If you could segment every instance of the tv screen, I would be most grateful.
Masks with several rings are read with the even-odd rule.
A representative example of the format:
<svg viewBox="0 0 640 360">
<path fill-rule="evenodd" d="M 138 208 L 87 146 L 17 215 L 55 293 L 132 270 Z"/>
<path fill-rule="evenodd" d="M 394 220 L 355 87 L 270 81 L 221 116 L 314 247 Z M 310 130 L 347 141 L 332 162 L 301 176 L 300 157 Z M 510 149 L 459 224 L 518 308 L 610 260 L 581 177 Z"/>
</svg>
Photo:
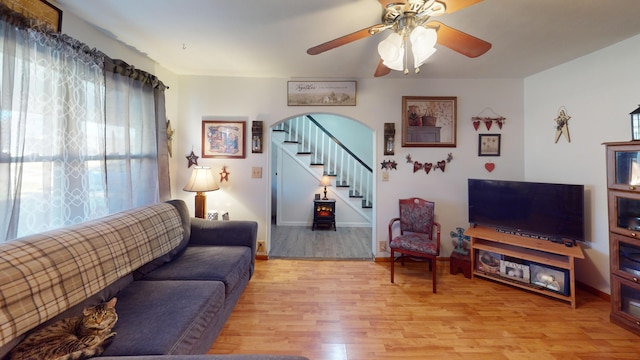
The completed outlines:
<svg viewBox="0 0 640 360">
<path fill-rule="evenodd" d="M 520 235 L 543 238 L 557 242 L 561 242 L 565 239 L 576 241 L 584 241 L 585 236 L 584 223 L 584 185 L 578 185 L 528 182 L 496 180 L 468 179 L 468 215 L 470 224 L 494 227 L 498 230 L 516 233 Z"/>
</svg>

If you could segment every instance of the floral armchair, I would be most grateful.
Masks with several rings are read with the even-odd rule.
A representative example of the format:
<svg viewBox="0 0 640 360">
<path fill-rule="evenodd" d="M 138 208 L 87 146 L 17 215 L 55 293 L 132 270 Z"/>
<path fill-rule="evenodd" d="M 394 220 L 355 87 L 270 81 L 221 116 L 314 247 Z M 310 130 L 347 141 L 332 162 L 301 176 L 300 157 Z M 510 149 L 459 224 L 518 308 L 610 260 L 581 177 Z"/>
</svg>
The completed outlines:
<svg viewBox="0 0 640 360">
<path fill-rule="evenodd" d="M 392 219 L 389 223 L 388 229 L 391 270 L 391 282 L 394 283 L 394 265 L 396 260 L 401 260 L 403 265 L 405 257 L 426 259 L 429 263 L 429 267 L 432 272 L 432 276 L 433 292 L 436 293 L 436 259 L 440 252 L 440 238 L 441 228 L 439 223 L 435 221 L 435 216 L 434 212 L 435 204 L 429 201 L 413 197 L 415 198 L 399 199 L 399 210 L 400 216 Z M 394 231 L 397 227 L 398 221 L 400 233 L 394 236 Z M 397 252 L 401 255 L 396 259 L 395 255 Z"/>
</svg>

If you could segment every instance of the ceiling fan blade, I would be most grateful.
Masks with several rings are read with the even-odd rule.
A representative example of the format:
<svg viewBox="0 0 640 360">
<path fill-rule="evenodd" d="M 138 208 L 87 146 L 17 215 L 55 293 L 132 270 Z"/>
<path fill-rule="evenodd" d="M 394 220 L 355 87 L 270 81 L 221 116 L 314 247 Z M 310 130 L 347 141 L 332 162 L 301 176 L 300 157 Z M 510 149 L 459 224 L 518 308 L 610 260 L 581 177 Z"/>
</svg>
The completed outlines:
<svg viewBox="0 0 640 360">
<path fill-rule="evenodd" d="M 373 28 L 378 28 L 384 25 L 378 24 L 355 32 L 332 40 L 310 48 L 306 51 L 310 55 L 316 55 L 335 48 L 372 35 L 369 30 Z"/>
<path fill-rule="evenodd" d="M 472 5 L 473 5 L 484 0 L 437 0 L 443 3 L 445 3 L 446 9 L 446 13 L 449 14 L 465 8 Z"/>
<path fill-rule="evenodd" d="M 392 3 L 399 4 L 401 3 L 404 4 L 407 2 L 404 0 L 378 0 L 382 7 L 386 9 L 387 6 Z M 482 0 L 478 0 L 480 1 Z"/>
<path fill-rule="evenodd" d="M 463 32 L 445 25 L 436 21 L 426 23 L 426 26 L 434 28 L 437 30 L 437 43 L 447 47 L 459 53 L 469 57 L 474 58 L 484 54 L 492 47 L 491 43 L 485 41 Z"/>
<path fill-rule="evenodd" d="M 384 76 L 390 73 L 391 71 L 391 69 L 384 65 L 382 59 L 380 59 L 379 63 L 376 70 L 374 74 L 374 77 L 379 77 Z"/>
</svg>

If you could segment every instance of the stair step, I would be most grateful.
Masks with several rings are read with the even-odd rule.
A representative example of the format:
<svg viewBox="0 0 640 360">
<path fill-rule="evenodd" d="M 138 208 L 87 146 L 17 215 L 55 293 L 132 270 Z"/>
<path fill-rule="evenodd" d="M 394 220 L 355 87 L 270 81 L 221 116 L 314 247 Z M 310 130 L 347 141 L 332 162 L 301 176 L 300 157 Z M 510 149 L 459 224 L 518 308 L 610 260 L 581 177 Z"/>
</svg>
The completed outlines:
<svg viewBox="0 0 640 360">
<path fill-rule="evenodd" d="M 308 152 L 300 151 L 296 153 L 299 155 L 310 155 L 311 153 L 312 152 Z"/>
<path fill-rule="evenodd" d="M 284 143 L 289 144 L 299 144 L 299 142 L 297 141 L 285 140 Z"/>
</svg>

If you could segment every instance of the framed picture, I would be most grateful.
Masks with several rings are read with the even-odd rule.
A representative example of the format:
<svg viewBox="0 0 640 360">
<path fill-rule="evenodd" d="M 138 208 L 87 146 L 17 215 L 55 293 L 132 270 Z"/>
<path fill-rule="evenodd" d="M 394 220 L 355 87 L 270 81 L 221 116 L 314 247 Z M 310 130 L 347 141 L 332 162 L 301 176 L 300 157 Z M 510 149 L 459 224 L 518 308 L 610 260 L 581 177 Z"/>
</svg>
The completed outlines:
<svg viewBox="0 0 640 360">
<path fill-rule="evenodd" d="M 479 143 L 478 152 L 478 156 L 500 156 L 501 140 L 501 134 L 479 134 L 479 138 L 478 145 Z"/>
<path fill-rule="evenodd" d="M 356 81 L 288 81 L 287 101 L 289 106 L 356 106 Z"/>
<path fill-rule="evenodd" d="M 528 264 L 524 263 L 518 259 L 513 259 L 505 257 L 505 259 L 500 261 L 500 275 L 503 277 L 509 278 L 517 281 L 526 283 L 530 283 L 530 269 Z"/>
<path fill-rule="evenodd" d="M 7 6 L 11 9 L 23 15 L 27 18 L 33 21 L 32 26 L 39 26 L 44 24 L 49 27 L 54 31 L 59 33 L 61 32 L 62 16 L 62 11 L 52 4 L 45 0 L 32 0 L 28 1 L 22 0 L 0 0 L 0 2 Z"/>
<path fill-rule="evenodd" d="M 245 135 L 246 121 L 220 121 L 204 120 L 202 123 L 202 158 L 245 158 Z"/>
<path fill-rule="evenodd" d="M 551 291 L 562 294 L 566 296 L 570 295 L 569 272 L 568 270 L 535 263 L 530 263 L 530 275 L 531 283 L 535 285 L 541 286 Z"/>
<path fill-rule="evenodd" d="M 456 147 L 457 97 L 426 97 L 402 96 L 402 147 Z"/>
<path fill-rule="evenodd" d="M 476 254 L 475 262 L 477 271 L 482 272 L 486 274 L 493 274 L 497 275 L 500 271 L 500 266 L 502 259 L 502 255 L 500 254 L 484 250 L 479 250 Z"/>
</svg>

